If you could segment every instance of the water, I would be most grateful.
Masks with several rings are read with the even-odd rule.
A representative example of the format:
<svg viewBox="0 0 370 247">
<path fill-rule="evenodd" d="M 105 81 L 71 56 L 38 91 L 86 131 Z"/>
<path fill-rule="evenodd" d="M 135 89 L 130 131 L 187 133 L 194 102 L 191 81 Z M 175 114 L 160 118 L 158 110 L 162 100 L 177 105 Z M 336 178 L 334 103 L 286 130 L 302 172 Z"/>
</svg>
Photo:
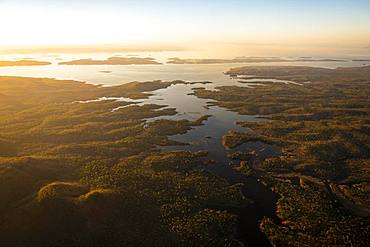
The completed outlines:
<svg viewBox="0 0 370 247">
<path fill-rule="evenodd" d="M 230 164 L 231 162 L 228 157 L 228 153 L 236 151 L 256 151 L 261 158 L 273 157 L 281 154 L 280 147 L 269 145 L 259 142 L 252 142 L 241 145 L 231 150 L 226 149 L 222 144 L 222 137 L 230 131 L 235 131 L 244 132 L 249 130 L 238 125 L 237 122 L 246 121 L 251 121 L 256 122 L 269 120 L 249 115 L 243 115 L 233 112 L 221 107 L 214 105 L 212 100 L 199 98 L 193 95 L 193 88 L 199 87 L 203 87 L 214 90 L 215 84 L 206 84 L 198 83 L 194 84 L 176 84 L 164 89 L 155 90 L 151 96 L 147 99 L 134 100 L 122 97 L 110 98 L 102 98 L 96 100 L 108 100 L 127 101 L 137 105 L 150 104 L 156 104 L 161 105 L 165 108 L 176 108 L 177 114 L 169 116 L 161 116 L 147 119 L 148 123 L 159 119 L 168 119 L 177 120 L 186 119 L 192 121 L 196 120 L 205 115 L 210 115 L 203 125 L 195 127 L 184 134 L 172 135 L 168 138 L 188 145 L 163 146 L 159 147 L 162 151 L 177 151 L 181 150 L 192 151 L 208 151 L 208 159 L 216 162 L 208 167 L 209 171 L 227 179 L 231 184 L 240 183 L 244 184 L 242 188 L 242 192 L 247 198 L 251 199 L 255 202 L 239 212 L 239 223 L 241 231 L 239 235 L 240 240 L 253 246 L 271 246 L 266 238 L 259 230 L 258 226 L 261 219 L 265 216 L 276 219 L 275 212 L 276 210 L 275 205 L 278 197 L 254 177 L 247 177 L 241 174 Z M 238 83 L 237 81 L 228 79 L 232 83 Z M 247 85 L 241 82 L 242 87 Z M 111 110 L 119 110 L 120 107 Z M 126 105 L 121 108 L 127 107 Z"/>
<path fill-rule="evenodd" d="M 211 90 L 216 90 L 220 86 L 236 86 L 254 88 L 262 80 L 232 78 L 222 73 L 232 67 L 252 65 L 300 65 L 333 68 L 340 66 L 361 66 L 364 62 L 297 62 L 291 63 L 285 62 L 271 63 L 192 65 L 141 65 L 111 66 L 107 65 L 81 66 L 60 66 L 55 64 L 59 61 L 72 59 L 72 57 L 57 58 L 53 57 L 33 57 L 36 59 L 54 62 L 48 66 L 20 67 L 0 67 L 0 75 L 55 78 L 60 79 L 70 79 L 109 86 L 122 84 L 133 81 L 144 81 L 161 80 L 166 81 L 181 80 L 195 82 L 209 81 L 213 83 L 178 84 L 151 92 L 154 94 L 147 99 L 134 100 L 126 98 L 104 98 L 91 100 L 108 100 L 127 101 L 137 105 L 150 104 L 156 104 L 175 109 L 178 114 L 170 116 L 162 116 L 146 120 L 153 121 L 160 119 L 182 120 L 180 119 L 195 120 L 205 115 L 210 115 L 203 125 L 195 127 L 187 133 L 168 137 L 173 140 L 190 144 L 186 145 L 159 147 L 164 151 L 186 150 L 191 151 L 208 151 L 208 158 L 216 162 L 208 167 L 210 171 L 225 178 L 231 183 L 243 183 L 242 191 L 244 195 L 253 200 L 253 204 L 242 210 L 239 217 L 240 233 L 240 239 L 252 246 L 269 246 L 267 239 L 258 229 L 258 224 L 264 215 L 279 221 L 275 214 L 275 205 L 278 197 L 254 177 L 245 177 L 234 169 L 228 158 L 227 154 L 236 151 L 256 151 L 261 159 L 280 155 L 281 151 L 280 147 L 264 144 L 260 142 L 246 143 L 232 150 L 225 149 L 221 141 L 223 135 L 231 131 L 251 131 L 235 124 L 242 121 L 267 121 L 269 120 L 247 115 L 242 115 L 214 105 L 212 100 L 198 98 L 192 94 L 194 88 L 201 87 Z M 287 81 L 266 79 L 275 83 L 292 83 Z"/>
<path fill-rule="evenodd" d="M 262 63 L 223 64 L 185 65 L 168 64 L 158 65 L 78 65 L 57 65 L 58 62 L 82 58 L 104 59 L 118 54 L 101 54 L 77 55 L 62 54 L 53 56 L 37 55 L 29 55 L 28 57 L 34 59 L 44 61 L 49 61 L 53 65 L 43 66 L 5 67 L 0 67 L 0 75 L 35 77 L 42 77 L 62 79 L 68 79 L 89 82 L 87 83 L 110 85 L 118 85 L 134 81 L 148 81 L 159 80 L 170 81 L 174 80 L 197 81 L 212 81 L 214 86 L 233 85 L 234 82 L 228 77 L 221 74 L 232 67 L 246 66 L 250 65 L 254 66 L 269 65 L 297 65 L 332 68 L 341 67 L 361 66 L 365 64 L 370 64 L 370 62 L 288 62 Z M 150 56 L 156 58 L 161 62 L 165 62 L 167 58 L 160 53 L 140 53 L 139 55 L 143 57 Z M 0 60 L 8 60 L 25 58 L 19 54 L 18 56 L 0 56 Z M 169 56 L 177 56 L 182 57 L 182 53 L 174 54 L 169 54 Z M 241 84 L 236 82 L 234 83 L 237 85 Z"/>
</svg>

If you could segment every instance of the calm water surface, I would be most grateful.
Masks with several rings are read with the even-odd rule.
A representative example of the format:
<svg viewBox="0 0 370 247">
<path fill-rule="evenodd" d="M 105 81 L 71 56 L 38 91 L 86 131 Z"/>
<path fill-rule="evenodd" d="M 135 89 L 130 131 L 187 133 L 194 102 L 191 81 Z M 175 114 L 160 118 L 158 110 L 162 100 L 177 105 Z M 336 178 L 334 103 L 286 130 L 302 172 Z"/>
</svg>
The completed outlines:
<svg viewBox="0 0 370 247">
<path fill-rule="evenodd" d="M 275 205 L 278 197 L 267 188 L 259 182 L 257 178 L 245 177 L 235 170 L 228 159 L 227 154 L 234 151 L 258 151 L 259 155 L 264 158 L 280 155 L 281 151 L 279 147 L 268 145 L 258 142 L 244 144 L 233 150 L 225 149 L 221 141 L 223 135 L 230 131 L 248 131 L 235 123 L 243 121 L 269 121 L 255 116 L 243 115 L 230 111 L 224 108 L 212 105 L 212 100 L 198 98 L 192 94 L 194 88 L 199 87 L 214 90 L 219 86 L 236 86 L 253 88 L 258 80 L 244 80 L 232 79 L 222 73 L 233 67 L 252 65 L 300 65 L 333 68 L 341 66 L 361 66 L 364 62 L 299 62 L 289 63 L 285 62 L 271 63 L 192 65 L 128 65 L 122 66 L 118 65 L 110 66 L 106 65 L 78 66 L 57 65 L 56 63 L 62 60 L 70 60 L 72 57 L 35 57 L 34 59 L 53 62 L 53 65 L 26 67 L 0 67 L 0 75 L 55 78 L 60 79 L 70 79 L 108 86 L 123 84 L 133 81 L 144 81 L 161 80 L 166 81 L 181 80 L 195 82 L 209 81 L 213 83 L 204 84 L 200 83 L 194 84 L 176 84 L 164 89 L 155 90 L 148 99 L 138 100 L 133 100 L 125 98 L 117 98 L 117 100 L 129 101 L 135 104 L 156 104 L 176 109 L 177 114 L 172 116 L 163 116 L 146 120 L 153 121 L 160 119 L 168 119 L 179 120 L 184 119 L 195 120 L 205 115 L 211 115 L 202 125 L 196 127 L 184 134 L 171 136 L 171 139 L 189 144 L 185 146 L 173 146 L 159 147 L 164 151 L 186 150 L 191 151 L 208 151 L 208 158 L 214 160 L 215 164 L 209 166 L 210 171 L 225 178 L 231 183 L 244 183 L 242 190 L 245 196 L 253 200 L 254 204 L 242 210 L 239 220 L 241 230 L 240 238 L 246 244 L 253 246 L 269 246 L 267 239 L 258 229 L 259 222 L 265 215 L 276 220 Z M 277 83 L 290 83 L 286 81 L 273 80 Z"/>
</svg>

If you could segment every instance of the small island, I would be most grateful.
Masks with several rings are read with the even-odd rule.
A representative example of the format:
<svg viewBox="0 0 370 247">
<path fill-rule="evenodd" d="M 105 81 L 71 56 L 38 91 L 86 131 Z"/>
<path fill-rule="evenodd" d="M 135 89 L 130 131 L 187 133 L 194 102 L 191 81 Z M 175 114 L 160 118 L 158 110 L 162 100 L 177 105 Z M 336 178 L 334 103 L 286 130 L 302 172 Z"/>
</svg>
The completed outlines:
<svg viewBox="0 0 370 247">
<path fill-rule="evenodd" d="M 243 57 L 238 57 L 231 59 L 184 59 L 176 57 L 173 58 L 169 58 L 167 63 L 170 64 L 209 64 L 232 63 L 257 63 L 278 62 L 344 62 L 347 60 L 333 59 L 326 58 L 322 59 L 317 59 L 309 57 L 302 57 L 295 59 L 288 59 L 277 57 L 249 57 L 241 56 Z"/>
<path fill-rule="evenodd" d="M 27 60 L 18 60 L 16 61 L 0 61 L 0 67 L 13 66 L 38 66 L 49 65 L 52 63 L 43 61 Z"/>
<path fill-rule="evenodd" d="M 109 58 L 105 60 L 84 59 L 81 59 L 64 62 L 60 62 L 59 65 L 135 65 L 154 64 L 162 64 L 158 62 L 153 58 L 147 57 L 146 58 L 134 57 L 119 57 L 115 56 Z"/>
<path fill-rule="evenodd" d="M 184 59 L 176 57 L 172 58 L 169 58 L 167 63 L 170 64 L 209 64 L 230 63 L 248 63 L 269 62 L 285 62 L 290 60 L 283 59 L 276 57 L 239 57 L 231 59 Z"/>
</svg>

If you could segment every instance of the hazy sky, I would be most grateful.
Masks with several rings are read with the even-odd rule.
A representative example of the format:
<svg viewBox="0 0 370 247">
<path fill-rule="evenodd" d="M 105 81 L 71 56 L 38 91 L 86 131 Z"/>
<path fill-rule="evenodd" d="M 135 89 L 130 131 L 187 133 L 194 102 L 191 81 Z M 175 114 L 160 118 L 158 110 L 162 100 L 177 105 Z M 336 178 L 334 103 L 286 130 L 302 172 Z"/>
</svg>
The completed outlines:
<svg viewBox="0 0 370 247">
<path fill-rule="evenodd" d="M 257 46 L 318 47 L 333 47 L 349 49 L 361 49 L 365 47 L 370 47 L 370 0 L 254 0 L 186 0 L 182 1 L 172 0 L 106 0 L 100 1 L 88 0 L 32 0 L 28 1 L 14 0 L 0 0 L 0 46 L 29 45 L 102 44 L 165 44 L 177 46 L 187 46 L 227 44 Z"/>
</svg>

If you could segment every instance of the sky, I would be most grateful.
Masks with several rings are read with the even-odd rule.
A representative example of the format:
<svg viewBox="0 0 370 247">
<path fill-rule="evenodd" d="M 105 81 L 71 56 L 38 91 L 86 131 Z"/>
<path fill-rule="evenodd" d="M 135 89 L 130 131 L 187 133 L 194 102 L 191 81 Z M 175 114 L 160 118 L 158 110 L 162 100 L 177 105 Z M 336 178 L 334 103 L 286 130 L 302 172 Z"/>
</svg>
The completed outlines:
<svg viewBox="0 0 370 247">
<path fill-rule="evenodd" d="M 0 0 L 0 47 L 29 46 L 94 45 L 106 44 L 111 45 L 166 46 L 175 49 L 181 47 L 214 47 L 223 46 L 234 47 L 238 46 L 259 47 L 275 47 L 279 49 L 309 49 L 323 50 L 331 49 L 359 51 L 370 48 L 370 0 L 235 0 L 186 0 L 182 1 L 174 0 L 105 0 L 101 1 L 93 0 L 88 1 L 84 0 Z"/>
</svg>

